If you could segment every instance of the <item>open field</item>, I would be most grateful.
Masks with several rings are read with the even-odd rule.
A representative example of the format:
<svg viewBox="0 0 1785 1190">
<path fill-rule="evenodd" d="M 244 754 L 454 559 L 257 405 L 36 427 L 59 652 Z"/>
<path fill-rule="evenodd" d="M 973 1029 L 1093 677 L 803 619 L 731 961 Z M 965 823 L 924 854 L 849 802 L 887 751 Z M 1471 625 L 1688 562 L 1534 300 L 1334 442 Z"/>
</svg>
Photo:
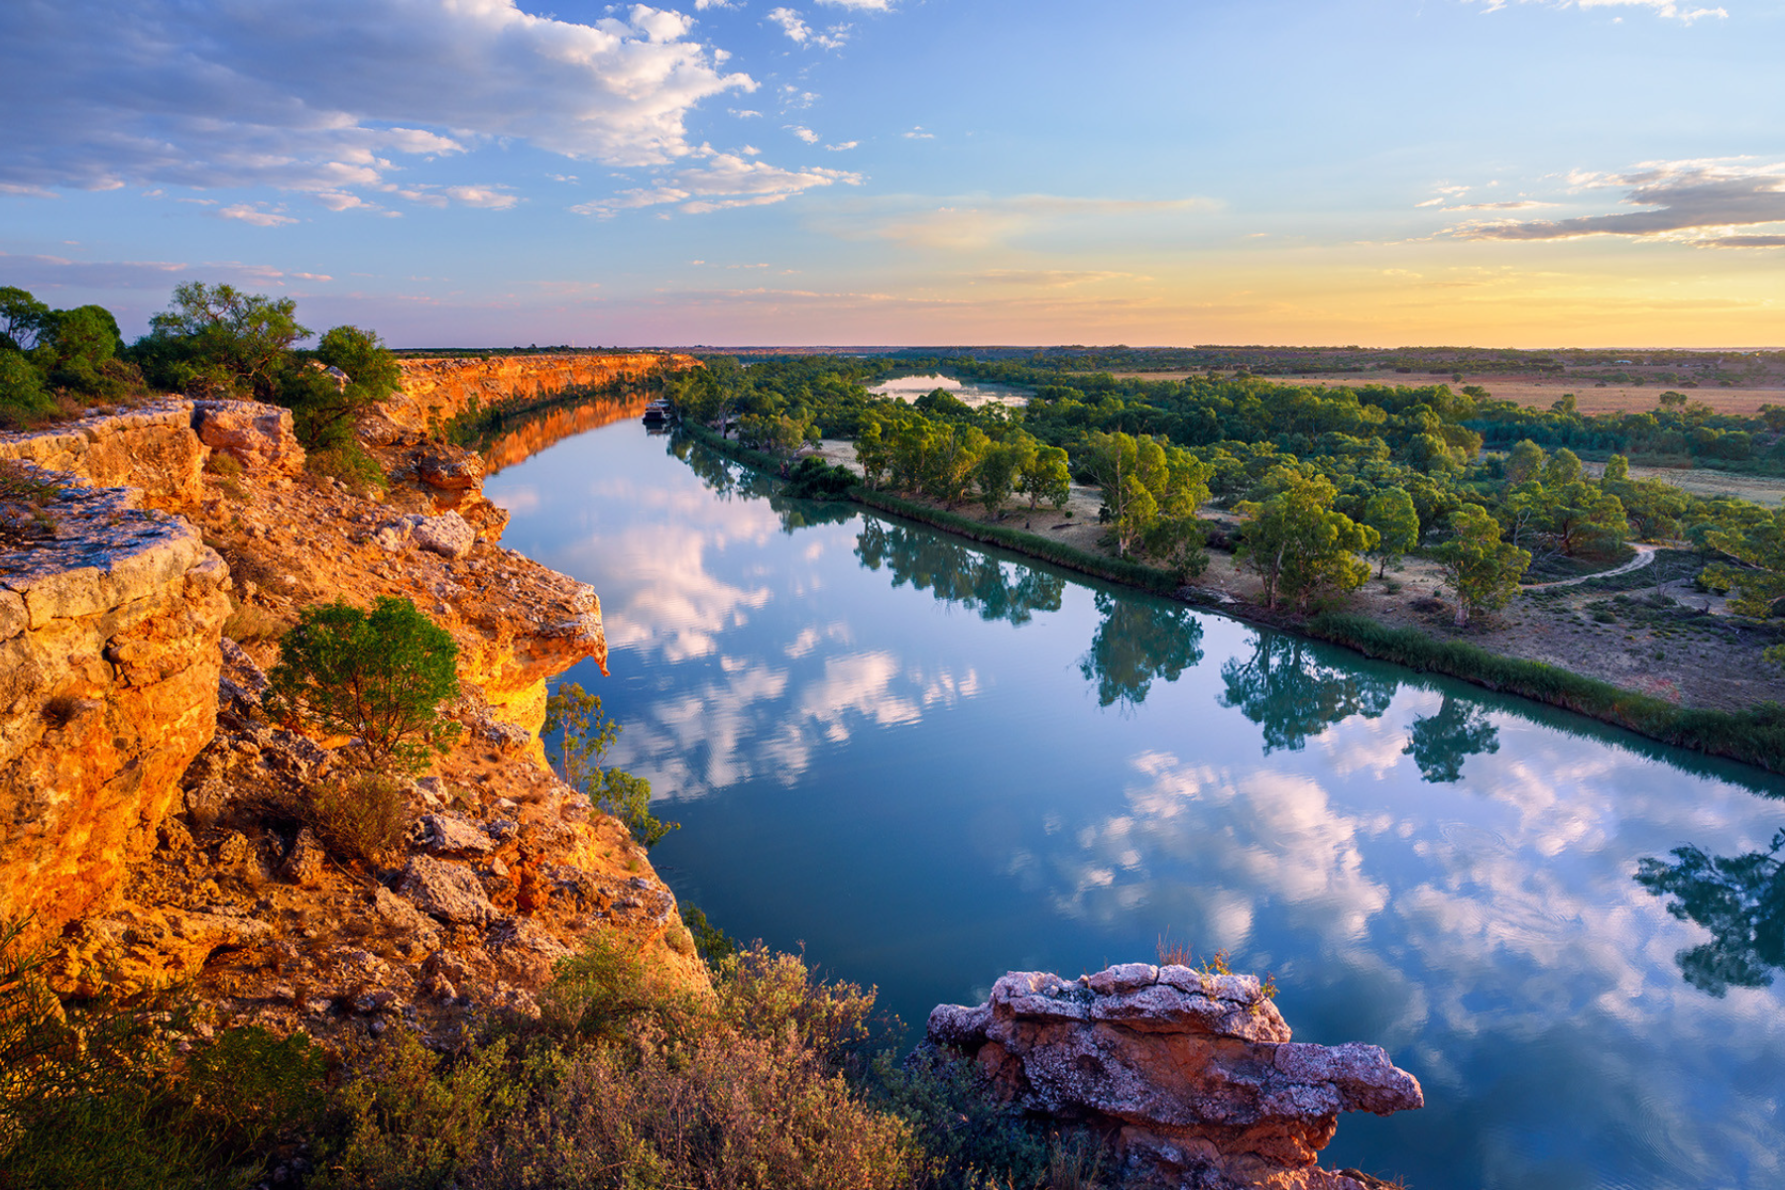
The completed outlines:
<svg viewBox="0 0 1785 1190">
<path fill-rule="evenodd" d="M 1587 414 L 1654 409 L 1659 394 L 1672 388 L 1724 415 L 1753 415 L 1764 404 L 1785 405 L 1785 371 L 1773 372 L 1725 387 L 1721 383 L 1686 387 L 1645 376 L 1643 385 L 1596 380 L 1592 375 L 1573 376 L 1542 373 L 1474 375 L 1465 370 L 1461 382 L 1454 380 L 1453 373 L 1402 372 L 1392 369 L 1372 372 L 1314 373 L 1264 377 L 1278 384 L 1345 386 L 1449 384 L 1453 389 L 1464 385 L 1481 386 L 1494 398 L 1513 401 L 1524 406 L 1547 408 L 1567 393 L 1574 393 L 1579 411 Z M 1112 372 L 1118 378 L 1180 380 L 1204 373 L 1183 371 L 1139 372 Z M 1628 374 L 1635 377 L 1657 369 L 1630 368 Z"/>
</svg>

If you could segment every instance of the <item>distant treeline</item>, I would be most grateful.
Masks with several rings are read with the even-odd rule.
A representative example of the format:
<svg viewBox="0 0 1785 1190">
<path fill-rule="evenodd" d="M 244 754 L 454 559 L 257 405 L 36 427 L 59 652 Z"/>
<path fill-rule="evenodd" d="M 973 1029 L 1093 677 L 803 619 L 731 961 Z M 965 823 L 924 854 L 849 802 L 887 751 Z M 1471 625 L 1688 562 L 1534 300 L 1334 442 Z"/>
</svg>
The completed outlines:
<svg viewBox="0 0 1785 1190">
<path fill-rule="evenodd" d="M 1110 543 L 1119 555 L 1151 560 L 1188 578 L 1198 572 L 1208 528 L 1195 515 L 1205 502 L 1240 512 L 1245 521 L 1232 547 L 1266 584 L 1267 600 L 1309 607 L 1357 586 L 1368 576 L 1361 555 L 1385 565 L 1401 554 L 1422 550 L 1445 565 L 1463 615 L 1504 604 L 1532 558 L 1616 557 L 1630 537 L 1685 540 L 1714 559 L 1705 581 L 1738 591 L 1742 611 L 1766 618 L 1785 594 L 1785 513 L 1740 500 L 1699 498 L 1657 479 L 1632 479 L 1625 455 L 1612 454 L 1600 478 L 1588 475 L 1570 441 L 1589 449 L 1668 449 L 1782 459 L 1780 409 L 1750 419 L 1719 415 L 1677 391 L 1664 394 L 1653 413 L 1588 417 L 1565 398 L 1545 412 L 1521 408 L 1474 386 L 1297 386 L 1248 377 L 1154 381 L 1098 375 L 1066 377 L 1022 363 L 986 360 L 809 357 L 757 360 L 745 367 L 723 357 L 668 382 L 668 391 L 687 420 L 718 427 L 749 447 L 785 458 L 822 437 L 853 439 L 870 487 L 923 496 L 951 508 L 973 500 L 995 515 L 1010 501 L 1061 503 L 1058 469 L 1101 490 Z M 1035 394 L 1025 408 L 972 407 L 939 389 L 910 404 L 868 393 L 867 386 L 890 375 L 937 370 L 977 381 L 1026 386 Z M 805 463 L 807 484 L 821 479 Z M 1507 453 L 1483 455 L 1490 442 Z"/>
</svg>

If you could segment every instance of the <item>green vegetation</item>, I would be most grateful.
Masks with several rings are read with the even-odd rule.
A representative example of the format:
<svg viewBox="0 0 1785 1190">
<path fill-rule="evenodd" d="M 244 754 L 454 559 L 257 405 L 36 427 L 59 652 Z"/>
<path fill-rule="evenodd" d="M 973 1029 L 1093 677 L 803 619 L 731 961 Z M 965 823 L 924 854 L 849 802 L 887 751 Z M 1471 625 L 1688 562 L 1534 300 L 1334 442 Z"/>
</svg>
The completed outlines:
<svg viewBox="0 0 1785 1190">
<path fill-rule="evenodd" d="M 593 807 L 623 821 L 639 844 L 649 849 L 680 824 L 661 821 L 650 810 L 651 794 L 649 782 L 618 769 L 602 769 L 600 762 L 621 731 L 620 725 L 603 715 L 600 697 L 588 693 L 577 683 L 565 683 L 548 697 L 545 733 L 559 737 L 554 767 L 563 781 L 589 798 Z"/>
<path fill-rule="evenodd" d="M 415 771 L 434 753 L 443 752 L 459 726 L 439 716 L 438 704 L 459 694 L 456 673 L 457 647 L 449 635 L 419 611 L 409 599 L 384 596 L 376 601 L 370 614 L 341 601 L 303 608 L 299 622 L 281 641 L 281 661 L 269 674 L 268 710 L 286 719 L 308 719 L 326 733 L 355 736 L 353 745 L 373 770 Z"/>
<path fill-rule="evenodd" d="M 941 1059 L 903 1067 L 886 1050 L 871 991 L 818 981 L 800 959 L 751 945 L 715 962 L 711 996 L 669 985 L 661 974 L 598 935 L 560 965 L 540 998 L 540 1018 L 494 1017 L 474 1027 L 442 1053 L 402 1026 L 328 1056 L 302 1036 L 280 1039 L 253 1027 L 207 1035 L 161 1003 L 65 1010 L 50 994 L 15 925 L 0 934 L 0 1179 L 19 1190 L 88 1186 L 134 1190 L 168 1186 L 231 1190 L 271 1181 L 276 1166 L 309 1171 L 303 1185 L 368 1190 L 589 1188 L 593 1190 L 829 1190 L 837 1186 L 931 1190 L 1089 1190 L 1104 1155 L 1093 1137 L 1051 1134 L 988 1098 L 972 1064 Z"/>
<path fill-rule="evenodd" d="M 191 282 L 176 286 L 168 309 L 152 316 L 150 332 L 126 348 L 113 315 L 97 305 L 55 311 L 22 289 L 0 286 L 0 428 L 26 427 L 78 412 L 87 401 L 118 402 L 156 391 L 250 398 L 292 407 L 299 440 L 317 456 L 313 469 L 360 487 L 376 486 L 383 478 L 350 433 L 357 414 L 396 390 L 402 376 L 394 354 L 370 331 L 346 325 L 326 331 L 313 353 L 296 349 L 314 333 L 297 322 L 295 301 L 245 293 L 229 285 Z"/>
<path fill-rule="evenodd" d="M 1652 450 L 1655 437 L 1690 422 L 1692 450 L 1730 456 L 1735 447 L 1705 445 L 1738 433 L 1751 451 L 1785 460 L 1785 412 L 1774 407 L 1751 419 L 1724 418 L 1670 390 L 1652 414 L 1587 417 L 1566 399 L 1547 412 L 1519 408 L 1474 385 L 1455 392 L 1446 384 L 1333 388 L 1272 384 L 1248 375 L 1152 381 L 1073 372 L 1103 357 L 1087 348 L 1031 353 L 1027 359 L 827 358 L 712 359 L 706 369 L 669 378 L 665 387 L 693 433 L 714 425 L 736 458 L 786 475 L 788 450 L 817 436 L 852 439 L 865 477 L 857 499 L 985 541 L 996 541 L 1096 574 L 1161 590 L 1167 573 L 1180 585 L 1201 571 L 1205 539 L 1228 545 L 1264 580 L 1267 604 L 1310 609 L 1330 604 L 1363 581 L 1365 553 L 1379 574 L 1410 553 L 1443 562 L 1463 625 L 1503 608 L 1528 567 L 1546 578 L 1592 574 L 1628 556 L 1628 538 L 1685 537 L 1712 562 L 1706 581 L 1736 591 L 1738 611 L 1762 619 L 1785 611 L 1785 532 L 1778 512 L 1735 499 L 1696 497 L 1657 479 L 1631 480 L 1628 455 L 1615 453 L 1596 480 L 1575 451 Z M 1062 504 L 1068 474 L 1100 489 L 1108 558 L 1000 533 L 999 521 L 1014 495 Z M 1026 408 L 971 407 L 939 389 L 910 404 L 869 394 L 866 386 L 890 375 L 943 368 L 967 379 L 1027 386 L 1035 393 Z M 1207 504 L 1242 514 L 1237 532 L 1215 532 L 1196 513 Z M 844 482 L 831 468 L 803 460 L 797 466 L 834 496 Z M 954 513 L 970 499 L 982 504 L 992 525 Z M 784 420 L 800 432 L 770 436 L 761 427 Z M 1225 348 L 1186 353 L 1213 362 Z M 819 494 L 809 481 L 796 494 Z M 1482 451 L 1503 443 L 1505 456 Z"/>
</svg>

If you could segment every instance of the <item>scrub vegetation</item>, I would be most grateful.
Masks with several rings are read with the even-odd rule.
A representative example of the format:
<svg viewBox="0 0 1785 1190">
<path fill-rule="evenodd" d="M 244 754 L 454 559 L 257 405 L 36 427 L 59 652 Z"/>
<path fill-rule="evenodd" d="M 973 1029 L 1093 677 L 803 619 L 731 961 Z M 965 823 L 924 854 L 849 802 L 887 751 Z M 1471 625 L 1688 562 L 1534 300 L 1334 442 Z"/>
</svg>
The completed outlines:
<svg viewBox="0 0 1785 1190">
<path fill-rule="evenodd" d="M 396 358 L 373 331 L 341 325 L 322 334 L 314 351 L 297 346 L 316 334 L 297 321 L 296 301 L 243 292 L 229 285 L 192 282 L 176 286 L 167 309 L 151 317 L 151 332 L 127 346 L 111 313 L 96 305 L 55 311 L 21 288 L 0 286 L 0 429 L 28 428 L 82 413 L 88 406 L 132 403 L 160 391 L 199 397 L 239 397 L 288 406 L 313 469 L 360 487 L 380 485 L 383 476 L 351 434 L 356 416 L 396 390 L 402 376 Z"/>
<path fill-rule="evenodd" d="M 886 1048 L 889 1022 L 875 1018 L 873 991 L 818 979 L 801 959 L 753 945 L 714 962 L 712 993 L 683 991 L 598 936 L 561 964 L 540 999 L 540 1017 L 491 1015 L 457 1037 L 429 1042 L 405 1028 L 329 1051 L 300 1035 L 281 1039 L 255 1027 L 208 1029 L 174 999 L 62 1009 L 41 978 L 41 957 L 21 949 L 15 927 L 0 936 L 0 1180 L 21 1190 L 71 1186 L 224 1188 L 276 1184 L 373 1190 L 561 1190 L 796 1190 L 840 1187 L 934 1190 L 1089 1190 L 1104 1159 L 1094 1138 L 1052 1132 L 987 1098 L 971 1065 L 937 1056 L 900 1064 Z"/>
</svg>

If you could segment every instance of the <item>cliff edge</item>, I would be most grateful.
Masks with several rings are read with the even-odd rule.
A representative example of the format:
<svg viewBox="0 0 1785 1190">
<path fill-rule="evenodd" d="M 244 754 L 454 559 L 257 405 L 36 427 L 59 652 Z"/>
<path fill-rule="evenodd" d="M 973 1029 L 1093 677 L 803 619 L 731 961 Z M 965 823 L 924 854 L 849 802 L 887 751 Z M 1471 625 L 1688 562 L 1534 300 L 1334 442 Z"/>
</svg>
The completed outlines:
<svg viewBox="0 0 1785 1190">
<path fill-rule="evenodd" d="M 0 810 L 0 915 L 29 918 L 54 951 L 51 979 L 65 995 L 124 994 L 184 982 L 217 1019 L 327 1035 L 402 1020 L 428 1031 L 497 1005 L 529 1013 L 555 962 L 597 931 L 645 957 L 673 983 L 704 986 L 706 977 L 672 896 L 626 830 L 549 772 L 540 740 L 547 679 L 587 658 L 605 664 L 606 643 L 595 591 L 499 545 L 505 517 L 481 497 L 481 461 L 408 431 L 371 447 L 394 478 L 388 492 L 360 492 L 307 470 L 286 410 L 249 403 L 173 400 L 0 441 L 0 534 Z M 376 787 L 346 763 L 336 740 L 303 736 L 267 718 L 259 702 L 282 634 L 307 604 L 342 599 L 364 607 L 385 594 L 410 599 L 455 638 L 462 697 L 441 710 L 464 726 L 458 744 L 422 775 Z M 369 858 L 312 828 L 321 802 L 397 819 L 397 845 Z"/>
</svg>

